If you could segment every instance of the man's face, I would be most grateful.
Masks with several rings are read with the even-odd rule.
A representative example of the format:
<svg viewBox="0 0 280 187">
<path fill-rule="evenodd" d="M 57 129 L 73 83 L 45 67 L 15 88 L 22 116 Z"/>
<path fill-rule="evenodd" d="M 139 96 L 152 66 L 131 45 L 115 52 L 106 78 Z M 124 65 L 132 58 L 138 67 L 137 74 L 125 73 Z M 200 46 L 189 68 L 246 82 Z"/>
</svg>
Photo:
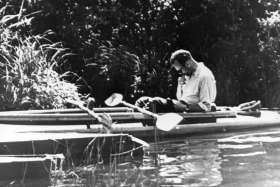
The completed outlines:
<svg viewBox="0 0 280 187">
<path fill-rule="evenodd" d="M 173 66 L 176 70 L 176 71 L 180 72 L 185 75 L 189 75 L 188 76 L 192 75 L 193 71 L 190 64 L 190 60 L 186 61 L 185 60 L 185 65 L 183 66 L 176 60 L 175 59 Z"/>
</svg>

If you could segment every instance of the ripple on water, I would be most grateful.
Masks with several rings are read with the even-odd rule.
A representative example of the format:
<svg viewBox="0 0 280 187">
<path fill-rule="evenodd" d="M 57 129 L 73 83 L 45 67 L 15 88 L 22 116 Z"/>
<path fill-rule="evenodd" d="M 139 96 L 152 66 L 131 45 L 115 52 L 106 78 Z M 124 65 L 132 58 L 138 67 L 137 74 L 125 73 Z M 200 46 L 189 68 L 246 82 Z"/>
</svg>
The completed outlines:
<svg viewBox="0 0 280 187">
<path fill-rule="evenodd" d="M 231 142 L 240 143 L 245 144 L 243 143 L 258 142 L 266 142 L 271 143 L 276 142 L 280 142 L 280 131 L 276 131 L 272 132 L 264 132 L 252 133 L 237 135 L 229 137 L 218 139 L 217 142 L 220 143 Z"/>
</svg>

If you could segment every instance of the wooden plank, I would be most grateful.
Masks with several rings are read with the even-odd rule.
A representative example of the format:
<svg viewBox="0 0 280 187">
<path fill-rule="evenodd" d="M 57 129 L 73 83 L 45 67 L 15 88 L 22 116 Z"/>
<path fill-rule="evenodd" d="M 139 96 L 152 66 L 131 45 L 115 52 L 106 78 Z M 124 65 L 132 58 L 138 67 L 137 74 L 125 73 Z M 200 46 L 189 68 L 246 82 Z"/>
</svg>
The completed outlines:
<svg viewBox="0 0 280 187">
<path fill-rule="evenodd" d="M 14 132 L 4 133 L 0 133 L 1 137 L 0 138 L 0 144 L 5 143 L 9 143 L 30 142 L 40 141 L 57 140 L 74 140 L 83 139 L 102 138 L 123 137 L 129 138 L 133 137 L 129 135 L 121 133 L 122 134 L 104 134 L 99 132 L 91 133 L 87 133 L 67 132 L 59 131 L 61 132 L 55 132 L 45 131 L 44 133 L 42 132 L 18 132 L 12 133 Z"/>
<path fill-rule="evenodd" d="M 69 163 L 64 165 L 70 167 L 74 165 L 79 165 L 85 162 L 85 158 L 89 159 L 87 163 L 91 164 L 97 163 L 101 154 L 104 162 L 107 163 L 110 161 L 110 154 L 120 153 L 128 151 L 136 155 L 141 156 L 143 152 L 142 146 L 149 145 L 147 144 L 144 145 L 142 141 L 130 135 L 124 134 L 112 134 L 92 133 L 67 132 L 62 131 L 53 133 L 49 131 L 45 132 L 5 132 L 5 127 L 4 125 L 0 132 L 0 154 L 2 155 L 9 154 L 7 155 L 14 154 L 18 155 L 23 154 L 52 154 L 61 153 L 65 155 L 65 161 Z M 136 146 L 140 149 L 133 150 Z"/>
<path fill-rule="evenodd" d="M 0 164 L 5 163 L 23 162 L 29 162 L 42 161 L 56 159 L 63 159 L 65 158 L 63 154 L 23 154 L 21 155 L 0 155 Z"/>
<path fill-rule="evenodd" d="M 53 162 L 59 162 L 60 167 L 62 167 L 62 163 L 64 158 L 63 154 L 41 154 L 39 155 L 34 154 L 30 155 L 0 155 L 0 174 L 1 172 L 0 179 L 3 180 L 13 180 L 17 179 L 21 180 L 24 179 L 45 178 L 49 178 L 51 172 L 56 170 L 56 168 L 52 168 L 51 166 Z"/>
</svg>

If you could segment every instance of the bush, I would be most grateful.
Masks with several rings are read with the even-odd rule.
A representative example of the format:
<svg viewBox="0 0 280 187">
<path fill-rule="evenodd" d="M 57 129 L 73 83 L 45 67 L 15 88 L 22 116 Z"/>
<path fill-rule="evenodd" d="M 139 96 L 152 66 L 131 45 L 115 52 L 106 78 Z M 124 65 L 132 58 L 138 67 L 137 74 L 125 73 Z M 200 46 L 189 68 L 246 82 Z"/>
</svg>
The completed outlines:
<svg viewBox="0 0 280 187">
<path fill-rule="evenodd" d="M 62 79 L 68 74 L 60 75 L 55 71 L 56 66 L 65 59 L 65 57 L 69 54 L 65 48 L 64 49 L 60 43 L 52 43 L 45 38 L 51 33 L 49 32 L 43 35 L 36 35 L 30 36 L 26 30 L 32 18 L 23 17 L 19 19 L 19 15 L 5 15 L 1 17 L 0 24 L 0 43 L 1 41 L 0 52 L 0 110 L 35 109 L 57 108 L 61 108 L 65 106 L 64 100 L 67 99 L 79 100 L 78 87 Z"/>
</svg>

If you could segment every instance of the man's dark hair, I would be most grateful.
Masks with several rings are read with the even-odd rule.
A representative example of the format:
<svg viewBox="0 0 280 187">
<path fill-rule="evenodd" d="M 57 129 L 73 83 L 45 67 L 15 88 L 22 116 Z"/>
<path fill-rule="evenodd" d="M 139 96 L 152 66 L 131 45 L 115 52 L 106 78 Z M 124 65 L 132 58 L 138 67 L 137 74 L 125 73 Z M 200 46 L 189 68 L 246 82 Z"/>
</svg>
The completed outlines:
<svg viewBox="0 0 280 187">
<path fill-rule="evenodd" d="M 190 60 L 191 58 L 191 53 L 189 51 L 181 49 L 179 49 L 172 53 L 171 58 L 170 56 L 170 61 L 171 65 L 174 64 L 175 60 L 177 60 L 180 64 L 184 66 L 185 65 L 185 61 Z"/>
</svg>

